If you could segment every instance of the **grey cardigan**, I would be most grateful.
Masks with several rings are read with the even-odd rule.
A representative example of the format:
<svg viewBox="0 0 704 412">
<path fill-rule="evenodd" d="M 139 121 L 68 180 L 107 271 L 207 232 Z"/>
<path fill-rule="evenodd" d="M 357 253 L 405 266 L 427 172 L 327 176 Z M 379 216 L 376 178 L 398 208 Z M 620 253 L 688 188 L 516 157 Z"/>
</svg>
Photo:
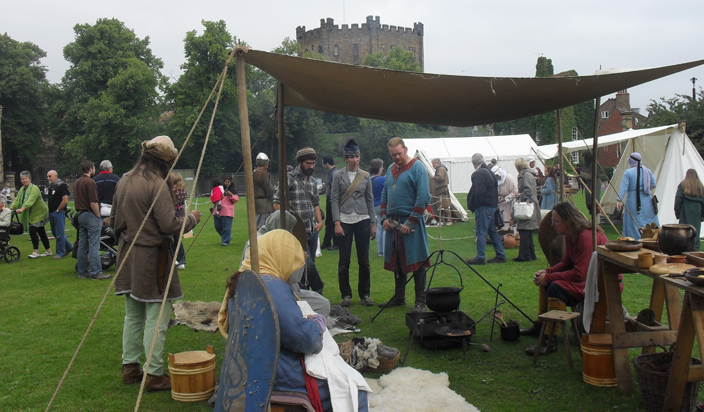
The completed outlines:
<svg viewBox="0 0 704 412">
<path fill-rule="evenodd" d="M 347 189 L 351 184 L 346 167 L 335 172 L 333 176 L 331 199 L 332 212 L 334 221 L 340 221 L 340 214 L 350 214 L 354 212 L 360 215 L 369 215 L 372 222 L 376 223 L 376 218 L 374 208 L 372 186 L 369 173 L 364 179 L 344 204 L 340 205 L 340 201 Z M 363 170 L 358 169 L 358 173 Z"/>
<path fill-rule="evenodd" d="M 534 210 L 533 217 L 528 220 L 517 220 L 517 230 L 535 230 L 539 229 L 541 218 L 540 206 L 537 200 L 536 179 L 533 171 L 529 168 L 525 168 L 519 172 L 518 183 L 517 181 L 519 196 L 518 202 L 532 202 L 534 205 Z"/>
</svg>

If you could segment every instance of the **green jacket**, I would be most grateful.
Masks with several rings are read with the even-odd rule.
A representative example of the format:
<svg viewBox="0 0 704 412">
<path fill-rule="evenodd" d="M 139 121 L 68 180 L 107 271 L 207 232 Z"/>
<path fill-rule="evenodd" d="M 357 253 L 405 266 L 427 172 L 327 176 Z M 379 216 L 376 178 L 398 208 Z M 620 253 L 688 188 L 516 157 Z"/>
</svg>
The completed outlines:
<svg viewBox="0 0 704 412">
<path fill-rule="evenodd" d="M 25 197 L 25 186 L 22 187 L 17 194 L 12 204 L 14 210 L 25 207 L 22 218 L 24 220 L 27 215 L 29 224 L 36 223 L 48 218 L 48 208 L 42 198 L 40 189 L 35 184 L 30 184 L 29 188 Z"/>
</svg>

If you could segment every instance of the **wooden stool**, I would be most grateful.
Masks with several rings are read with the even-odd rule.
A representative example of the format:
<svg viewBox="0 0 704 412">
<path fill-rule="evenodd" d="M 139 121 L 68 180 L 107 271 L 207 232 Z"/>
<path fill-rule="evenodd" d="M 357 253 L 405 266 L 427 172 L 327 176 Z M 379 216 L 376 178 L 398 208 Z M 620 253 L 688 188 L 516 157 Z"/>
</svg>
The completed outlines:
<svg viewBox="0 0 704 412">
<path fill-rule="evenodd" d="M 581 342 L 581 336 L 575 320 L 581 315 L 577 312 L 570 312 L 555 310 L 553 310 L 537 316 L 542 321 L 542 325 L 536 350 L 533 357 L 533 363 L 536 364 L 540 350 L 540 346 L 544 338 L 546 328 L 549 322 L 553 324 L 553 331 L 558 322 L 562 325 L 562 332 L 564 340 L 568 364 L 570 369 L 573 369 L 573 365 L 570 350 L 567 330 L 568 322 L 571 322 L 575 335 L 577 342 Z M 546 356 L 548 356 L 550 352 L 550 348 L 554 335 L 552 335 L 548 338 Z"/>
</svg>

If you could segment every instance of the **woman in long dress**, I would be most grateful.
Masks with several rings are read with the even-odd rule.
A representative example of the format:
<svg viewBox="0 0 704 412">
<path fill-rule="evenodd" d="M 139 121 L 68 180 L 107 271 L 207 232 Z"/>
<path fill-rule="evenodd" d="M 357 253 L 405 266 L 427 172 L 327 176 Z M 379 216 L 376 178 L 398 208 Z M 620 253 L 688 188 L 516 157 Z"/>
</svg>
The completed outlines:
<svg viewBox="0 0 704 412">
<path fill-rule="evenodd" d="M 620 211 L 623 207 L 623 202 L 625 199 L 626 209 L 623 218 L 623 236 L 632 238 L 636 240 L 640 239 L 640 233 L 638 229 L 645 226 L 647 224 L 655 222 L 659 225 L 658 217 L 654 210 L 652 202 L 652 192 L 656 187 L 656 181 L 651 171 L 641 163 L 642 157 L 639 152 L 633 152 L 628 160 L 630 168 L 624 172 L 619 192 L 619 200 L 616 206 Z"/>
<path fill-rule="evenodd" d="M 492 171 L 497 177 L 498 184 L 499 203 L 498 208 L 502 216 L 504 223 L 510 222 L 512 211 L 512 207 L 515 200 L 518 196 L 518 190 L 516 178 L 515 178 L 507 172 L 498 166 L 493 166 Z"/>
<path fill-rule="evenodd" d="M 556 169 L 547 165 L 546 170 L 546 178 L 544 186 L 541 190 L 542 195 L 541 204 L 541 209 L 551 210 L 557 202 L 557 192 Z"/>
<path fill-rule="evenodd" d="M 700 232 L 702 220 L 704 216 L 704 187 L 701 182 L 695 169 L 688 169 L 684 180 L 678 186 L 674 207 L 675 214 L 678 219 L 680 224 L 688 224 L 696 227 L 696 237 L 694 245 L 695 250 L 700 250 Z"/>
<path fill-rule="evenodd" d="M 536 171 L 530 168 L 524 158 L 518 158 L 514 163 L 518 173 L 518 180 L 517 185 L 520 196 L 519 202 L 533 203 L 533 216 L 529 219 L 517 221 L 517 228 L 520 236 L 519 251 L 518 257 L 513 260 L 517 262 L 524 262 L 537 260 L 533 239 L 533 231 L 539 229 L 541 218 L 541 214 L 537 198 Z"/>
</svg>

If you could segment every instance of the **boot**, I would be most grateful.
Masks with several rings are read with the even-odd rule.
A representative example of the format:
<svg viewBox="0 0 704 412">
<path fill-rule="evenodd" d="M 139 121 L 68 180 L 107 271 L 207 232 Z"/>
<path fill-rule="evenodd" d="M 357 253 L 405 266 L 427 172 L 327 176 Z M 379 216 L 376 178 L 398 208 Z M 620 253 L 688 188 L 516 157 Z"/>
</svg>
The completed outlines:
<svg viewBox="0 0 704 412">
<path fill-rule="evenodd" d="M 123 384 L 130 384 L 140 382 L 143 378 L 143 372 L 141 368 L 139 363 L 132 363 L 128 364 L 122 364 Z"/>
<path fill-rule="evenodd" d="M 419 291 L 421 292 L 416 292 L 415 303 L 414 310 L 413 308 L 413 313 L 422 313 L 426 311 L 425 308 L 425 291 Z"/>
<path fill-rule="evenodd" d="M 413 311 L 415 313 L 420 313 L 425 312 L 425 306 L 426 296 L 425 292 L 426 274 L 426 270 L 422 268 L 414 272 L 414 283 L 415 301 L 415 305 Z"/>
<path fill-rule="evenodd" d="M 151 392 L 167 390 L 171 390 L 171 382 L 169 376 L 165 374 L 158 376 L 148 374 L 145 386 L 146 392 Z"/>
<path fill-rule="evenodd" d="M 521 336 L 525 336 L 538 337 L 542 326 L 542 322 L 540 321 L 534 321 L 530 327 L 525 329 L 521 329 L 520 334 Z"/>
<path fill-rule="evenodd" d="M 394 273 L 395 287 L 395 293 L 393 297 L 387 302 L 381 303 L 377 305 L 382 308 L 387 307 L 405 306 L 405 286 L 407 278 L 406 274 Z"/>
<path fill-rule="evenodd" d="M 539 356 L 543 356 L 547 354 L 548 348 L 548 341 L 550 336 L 546 335 L 543 341 L 540 343 L 525 349 L 525 353 L 530 356 L 534 356 L 536 350 L 539 350 Z M 557 338 L 553 338 L 549 348 L 549 353 L 553 353 L 557 351 Z"/>
</svg>

